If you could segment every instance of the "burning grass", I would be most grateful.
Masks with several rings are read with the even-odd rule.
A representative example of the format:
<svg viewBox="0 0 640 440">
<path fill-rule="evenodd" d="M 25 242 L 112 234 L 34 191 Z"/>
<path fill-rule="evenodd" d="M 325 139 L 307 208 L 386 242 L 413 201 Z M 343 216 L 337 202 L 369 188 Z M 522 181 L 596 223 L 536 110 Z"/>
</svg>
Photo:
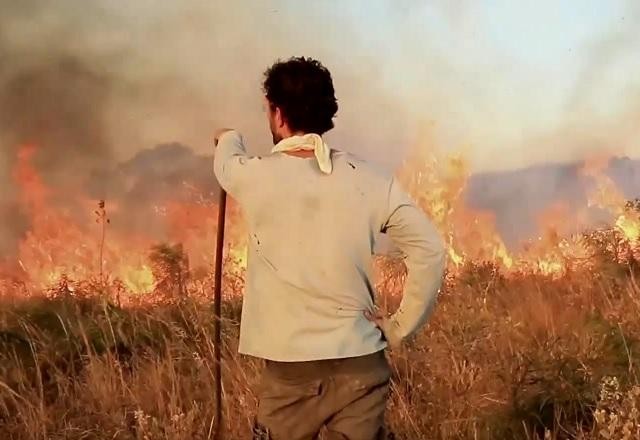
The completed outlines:
<svg viewBox="0 0 640 440">
<path fill-rule="evenodd" d="M 564 206 L 554 207 L 542 216 L 542 236 L 518 253 L 509 251 L 494 228 L 490 214 L 469 210 L 462 201 L 468 174 L 464 162 L 456 158 L 443 165 L 415 157 L 400 175 L 420 206 L 427 211 L 448 241 L 450 264 L 438 308 L 428 327 L 403 349 L 390 354 L 394 375 L 388 420 L 399 439 L 640 439 L 639 409 L 640 297 L 640 203 L 626 203 L 598 164 L 586 164 L 584 174 L 596 187 L 588 202 L 608 213 L 612 226 L 572 235 L 561 231 L 569 216 Z M 74 214 L 52 202 L 56 189 L 47 187 L 30 162 L 38 148 L 26 145 L 19 153 L 13 177 L 20 189 L 21 208 L 30 222 L 13 261 L 0 263 L 0 439 L 210 439 L 215 414 L 212 339 L 214 316 L 209 302 L 212 290 L 210 269 L 216 207 L 202 195 L 156 207 L 157 220 L 164 224 L 167 238 L 176 244 L 156 244 L 151 236 L 133 234 L 111 217 L 118 214 L 118 202 L 94 201 L 79 197 L 80 212 L 95 212 L 95 218 Z M 256 403 L 254 393 L 260 362 L 237 355 L 236 348 L 246 254 L 244 229 L 234 204 L 230 205 L 230 240 L 224 277 L 224 385 L 227 439 L 248 438 Z M 397 306 L 405 273 L 400 263 L 379 259 L 377 292 L 384 292 L 381 302 L 391 309 Z"/>
<path fill-rule="evenodd" d="M 388 419 L 397 436 L 404 439 L 635 438 L 639 428 L 636 406 L 640 405 L 638 382 L 640 355 L 640 294 L 638 265 L 598 258 L 593 269 L 567 272 L 558 278 L 536 273 L 504 274 L 496 263 L 466 264 L 448 278 L 432 322 L 405 349 L 391 354 L 394 376 Z M 0 316 L 0 437 L 11 439 L 210 439 L 214 413 L 213 346 L 213 313 L 203 295 L 211 290 L 206 279 L 201 284 L 191 281 L 154 302 L 129 303 L 121 308 L 99 283 L 62 283 L 51 289 L 48 297 L 5 296 Z M 242 277 L 232 272 L 225 273 L 224 382 L 227 439 L 247 439 L 256 403 L 254 393 L 260 363 L 236 354 Z M 393 262 L 381 263 L 380 289 L 385 289 L 388 308 L 396 306 L 403 273 Z"/>
</svg>

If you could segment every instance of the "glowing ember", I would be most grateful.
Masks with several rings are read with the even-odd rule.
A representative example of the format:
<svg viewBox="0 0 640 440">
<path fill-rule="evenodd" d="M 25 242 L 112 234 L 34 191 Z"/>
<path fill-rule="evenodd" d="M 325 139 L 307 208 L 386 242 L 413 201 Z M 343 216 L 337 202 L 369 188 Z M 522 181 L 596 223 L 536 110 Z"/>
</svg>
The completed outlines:
<svg viewBox="0 0 640 440">
<path fill-rule="evenodd" d="M 242 246 L 235 246 L 231 248 L 230 253 L 232 260 L 236 263 L 236 267 L 237 271 L 241 271 L 247 268 L 248 249 L 246 245 Z"/>
<path fill-rule="evenodd" d="M 43 183 L 40 177 L 31 162 L 36 152 L 36 145 L 24 145 L 18 150 L 17 159 L 17 164 L 14 169 L 13 174 L 13 178 L 22 190 L 21 195 L 21 202 L 30 213 L 34 213 L 37 210 L 44 207 L 44 202 L 50 192 Z"/>
<path fill-rule="evenodd" d="M 127 289 L 129 291 L 136 294 L 140 294 L 152 292 L 155 286 L 155 282 L 152 270 L 149 266 L 145 265 L 139 268 L 125 266 L 121 268 L 118 275 Z"/>
<path fill-rule="evenodd" d="M 538 268 L 540 273 L 544 275 L 556 275 L 560 274 L 564 272 L 564 265 L 558 261 L 540 260 L 538 263 Z"/>
<path fill-rule="evenodd" d="M 617 219 L 615 223 L 616 228 L 622 232 L 626 239 L 634 243 L 640 241 L 640 218 L 632 218 L 628 216 L 624 215 L 620 215 Z"/>
</svg>

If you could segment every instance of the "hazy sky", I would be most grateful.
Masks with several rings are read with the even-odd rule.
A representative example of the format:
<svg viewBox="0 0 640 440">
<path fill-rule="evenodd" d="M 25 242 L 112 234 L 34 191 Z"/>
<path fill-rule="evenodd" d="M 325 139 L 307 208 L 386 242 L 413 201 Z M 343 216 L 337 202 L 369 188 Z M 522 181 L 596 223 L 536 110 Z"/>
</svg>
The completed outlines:
<svg viewBox="0 0 640 440">
<path fill-rule="evenodd" d="M 615 154 L 640 155 L 640 2 L 590 1 L 512 1 L 392 2 L 344 2 L 352 6 L 345 14 L 369 56 L 378 58 L 385 88 L 409 111 L 410 126 L 413 130 L 432 121 L 435 145 L 447 150 L 462 148 L 469 154 L 477 168 L 523 166 L 536 161 L 571 159 L 606 149 Z"/>
<path fill-rule="evenodd" d="M 521 167 L 537 162 L 574 160 L 599 151 L 640 157 L 640 2 L 607 0 L 555 1 L 437 1 L 395 0 L 253 1 L 139 0 L 131 1 L 95 0 L 91 2 L 64 0 L 53 2 L 24 0 L 30 6 L 5 23 L 4 38 L 15 52 L 48 54 L 52 46 L 83 56 L 97 69 L 116 77 L 104 123 L 116 156 L 126 159 L 142 148 L 169 141 L 180 141 L 203 153 L 208 150 L 210 135 L 217 125 L 240 127 L 255 151 L 265 151 L 270 140 L 261 109 L 260 83 L 263 70 L 276 59 L 303 54 L 319 58 L 333 73 L 340 106 L 336 127 L 329 137 L 333 145 L 395 165 L 413 148 L 465 152 L 475 170 Z M 14 9 L 12 0 L 0 0 L 0 7 Z"/>
</svg>

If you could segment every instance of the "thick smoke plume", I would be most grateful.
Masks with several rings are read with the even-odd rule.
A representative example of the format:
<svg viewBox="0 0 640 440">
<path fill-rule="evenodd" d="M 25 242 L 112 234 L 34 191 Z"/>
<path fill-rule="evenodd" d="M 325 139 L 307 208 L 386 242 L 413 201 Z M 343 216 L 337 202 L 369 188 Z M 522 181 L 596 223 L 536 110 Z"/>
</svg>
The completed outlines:
<svg viewBox="0 0 640 440">
<path fill-rule="evenodd" d="M 579 228 L 571 222 L 576 220 L 575 213 L 585 208 L 588 204 L 589 191 L 593 191 L 593 182 L 580 175 L 585 163 L 580 163 L 538 165 L 516 170 L 482 173 L 471 176 L 466 193 L 467 204 L 473 208 L 496 213 L 496 225 L 506 243 L 514 248 L 525 238 L 534 237 L 541 232 L 540 215 L 554 205 L 565 207 L 567 216 L 562 222 L 566 233 L 573 233 Z M 602 173 L 610 178 L 624 197 L 629 201 L 640 197 L 640 161 L 625 157 L 611 159 Z M 590 223 L 597 227 L 597 220 L 602 213 L 594 209 L 591 213 Z M 611 222 L 611 216 L 602 215 L 602 221 Z"/>
<path fill-rule="evenodd" d="M 608 118 L 593 110 L 599 96 L 593 90 L 607 88 L 601 81 L 604 65 L 631 59 L 640 46 L 636 30 L 640 17 L 632 1 L 624 25 L 601 37 L 595 36 L 578 81 L 565 113 L 551 129 L 527 131 L 533 116 L 498 104 L 520 90 L 501 73 L 503 66 L 487 65 L 475 2 L 445 2 L 385 2 L 366 10 L 350 2 L 303 2 L 288 0 L 269 2 L 127 2 L 64 0 L 0 0 L 0 217 L 0 255 L 13 255 L 18 241 L 29 227 L 29 219 L 20 203 L 20 189 L 12 175 L 19 147 L 27 143 L 35 146 L 34 166 L 53 192 L 48 203 L 87 217 L 86 207 L 75 206 L 78 196 L 117 202 L 128 217 L 114 220 L 114 227 L 151 230 L 161 238 L 163 225 L 155 223 L 154 208 L 167 200 L 190 200 L 198 191 L 210 200 L 217 188 L 210 173 L 211 134 L 218 125 L 240 128 L 253 152 L 264 153 L 269 147 L 268 129 L 261 111 L 260 73 L 275 60 L 298 54 L 318 58 L 332 71 L 340 106 L 335 129 L 328 135 L 330 144 L 396 168 L 411 149 L 419 146 L 445 152 L 467 145 L 473 169 L 522 168 L 539 161 L 574 163 L 584 158 L 584 153 L 610 148 L 611 155 L 634 153 L 638 138 L 638 84 L 622 84 L 629 102 L 610 111 Z M 584 201 L 584 193 L 574 181 L 575 167 L 568 165 L 546 170 L 544 165 L 531 171 L 476 176 L 469 184 L 469 203 L 494 210 L 502 231 L 514 239 L 532 233 L 532 212 L 555 200 Z M 452 41 L 427 38 L 423 21 L 426 8 L 449 33 L 440 33 Z M 471 59 L 462 58 L 460 42 L 479 44 Z M 424 133 L 435 133 L 433 141 L 424 146 Z M 375 28 L 367 25 L 369 18 L 378 20 Z"/>
<path fill-rule="evenodd" d="M 178 143 L 168 143 L 140 151 L 131 159 L 117 165 L 109 178 L 113 183 L 111 187 L 111 197 L 119 203 L 118 212 L 111 217 L 116 227 L 125 226 L 128 232 L 145 234 L 161 238 L 163 233 L 163 225 L 159 220 L 158 207 L 164 207 L 168 203 L 173 203 L 210 205 L 215 202 L 219 187 L 212 175 L 212 156 L 198 155 L 190 148 Z M 90 184 L 100 184 L 94 180 Z"/>
<path fill-rule="evenodd" d="M 125 64 L 129 46 L 120 44 L 103 44 L 106 24 L 114 18 L 96 5 L 73 1 L 63 1 L 55 4 L 32 0 L 21 2 L 3 2 L 0 17 L 0 111 L 0 183 L 3 195 L 0 201 L 0 214 L 4 220 L 0 234 L 0 255 L 14 255 L 18 241 L 30 227 L 30 215 L 21 200 L 30 182 L 19 182 L 14 172 L 21 149 L 33 148 L 32 166 L 48 190 L 47 205 L 70 212 L 80 222 L 86 222 L 89 211 L 78 203 L 86 199 L 115 199 L 136 206 L 130 200 L 136 193 L 128 194 L 122 188 L 122 175 L 119 168 L 122 156 L 116 152 L 114 137 L 122 118 L 114 117 L 129 107 L 127 103 L 151 94 L 150 88 L 158 87 L 158 82 L 152 74 L 144 81 L 128 73 Z M 129 139 L 134 154 L 143 148 L 135 145 L 137 138 L 131 135 Z M 132 208 L 130 215 L 134 219 L 146 210 Z M 150 204 L 154 199 L 144 195 Z M 159 177 L 146 175 L 150 180 Z M 163 84 L 172 84 L 168 79 Z"/>
<path fill-rule="evenodd" d="M 25 145 L 35 145 L 37 151 L 36 164 L 52 182 L 60 183 L 71 181 L 112 164 L 113 158 L 104 130 L 104 111 L 112 79 L 105 75 L 91 70 L 91 66 L 80 58 L 62 54 L 8 74 L 0 91 L 0 129 L 8 154 L 15 157 L 17 149 Z"/>
<path fill-rule="evenodd" d="M 17 2 L 0 0 L 0 184 L 4 192 L 0 204 L 3 226 L 0 232 L 0 255 L 14 255 L 18 241 L 29 228 L 29 217 L 20 202 L 21 189 L 12 174 L 20 147 L 34 145 L 33 164 L 46 185 L 53 190 L 47 203 L 76 213 L 82 222 L 93 214 L 75 203 L 86 197 L 116 201 L 128 217 L 121 220 L 134 231 L 138 224 L 161 235 L 161 226 L 153 224 L 155 206 L 168 199 L 179 200 L 200 191 L 208 198 L 216 189 L 210 166 L 210 136 L 215 126 L 232 125 L 241 129 L 255 151 L 267 150 L 267 127 L 260 109 L 260 73 L 274 60 L 297 54 L 319 57 L 334 71 L 340 98 L 384 104 L 394 104 L 385 94 L 377 92 L 381 78 L 375 79 L 374 65 L 369 58 L 361 58 L 356 69 L 349 60 L 330 55 L 325 46 L 309 42 L 318 40 L 312 34 L 293 43 L 283 27 L 296 21 L 282 11 L 270 7 L 206 4 L 190 1 L 178 4 L 129 5 L 123 10 L 110 2 L 66 0 L 54 3 L 36 0 Z M 366 112 L 356 113 L 357 105 L 340 113 L 341 121 L 353 120 L 353 134 L 369 119 Z M 370 135 L 376 142 L 360 142 L 358 135 L 348 143 L 366 145 L 371 154 L 385 141 L 373 131 Z M 356 82 L 363 74 L 371 79 L 366 89 L 350 91 L 347 85 Z M 400 111 L 386 118 L 392 128 L 404 132 Z M 263 25 L 272 31 L 267 45 L 254 32 Z M 173 141 L 194 147 L 198 154 Z M 237 18 L 245 25 L 236 27 Z"/>
<path fill-rule="evenodd" d="M 33 164 L 46 184 L 58 188 L 59 200 L 52 200 L 51 203 L 71 202 L 74 193 L 84 185 L 89 176 L 100 173 L 114 164 L 114 157 L 106 134 L 105 111 L 118 75 L 101 68 L 97 57 L 93 58 L 90 54 L 71 50 L 69 29 L 63 32 L 54 25 L 44 42 L 31 33 L 41 24 L 46 29 L 49 11 L 33 1 L 19 2 L 3 2 L 0 17 L 0 98 L 0 141 L 2 148 L 0 155 L 2 197 L 0 212 L 3 218 L 3 227 L 0 233 L 0 253 L 12 251 L 16 242 L 30 225 L 19 201 L 19 186 L 11 171 L 15 166 L 19 150 L 27 145 L 35 148 Z M 103 194 L 106 189 L 97 187 Z"/>
</svg>

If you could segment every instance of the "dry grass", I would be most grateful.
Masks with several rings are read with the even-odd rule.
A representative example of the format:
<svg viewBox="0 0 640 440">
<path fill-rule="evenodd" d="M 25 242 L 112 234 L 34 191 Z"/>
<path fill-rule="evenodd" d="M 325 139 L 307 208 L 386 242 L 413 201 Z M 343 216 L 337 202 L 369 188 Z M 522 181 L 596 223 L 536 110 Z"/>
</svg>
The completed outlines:
<svg viewBox="0 0 640 440">
<path fill-rule="evenodd" d="M 637 396 L 640 330 L 640 292 L 634 271 L 620 265 L 614 273 L 596 270 L 572 273 L 555 280 L 531 273 L 504 278 L 491 265 L 468 266 L 455 278 L 448 279 L 436 312 L 428 327 L 402 350 L 391 354 L 394 376 L 388 420 L 399 439 L 557 439 L 636 438 L 623 435 L 638 432 Z M 211 343 L 213 320 L 211 306 L 194 298 L 168 304 L 118 307 L 96 295 L 83 298 L 78 287 L 73 294 L 63 293 L 56 298 L 6 299 L 0 314 L 0 439 L 210 439 L 214 412 L 213 348 Z M 225 305 L 225 349 L 224 378 L 226 439 L 248 439 L 256 402 L 252 391 L 259 373 L 260 363 L 236 354 L 240 300 L 229 299 Z M 385 279 L 392 308 L 401 283 Z M 232 291 L 242 287 L 236 280 L 230 283 Z M 386 271 L 402 277 L 402 271 Z"/>
</svg>

